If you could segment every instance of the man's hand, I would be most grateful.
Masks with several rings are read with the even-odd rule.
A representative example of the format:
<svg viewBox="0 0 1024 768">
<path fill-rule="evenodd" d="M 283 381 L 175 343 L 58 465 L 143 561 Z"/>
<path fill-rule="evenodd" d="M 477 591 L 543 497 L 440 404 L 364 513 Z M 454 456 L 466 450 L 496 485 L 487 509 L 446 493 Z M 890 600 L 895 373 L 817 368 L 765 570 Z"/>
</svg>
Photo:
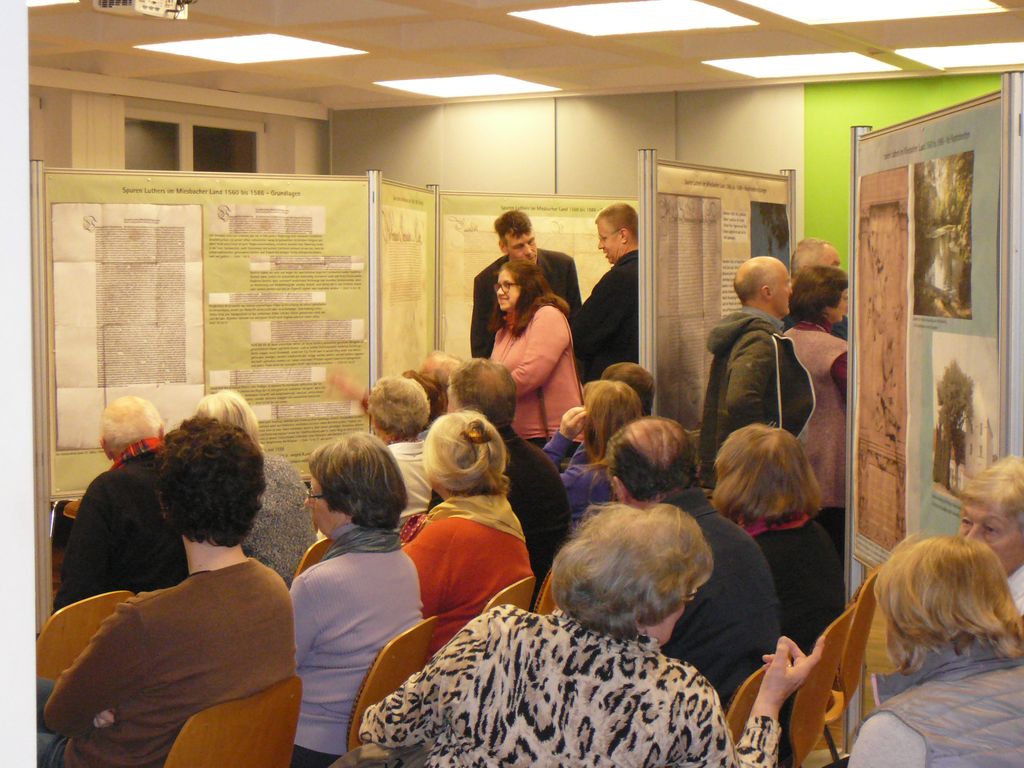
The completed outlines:
<svg viewBox="0 0 1024 768">
<path fill-rule="evenodd" d="M 109 727 L 116 722 L 115 714 L 113 709 L 109 709 L 101 712 L 94 716 L 93 721 L 93 726 L 98 729 Z"/>
</svg>

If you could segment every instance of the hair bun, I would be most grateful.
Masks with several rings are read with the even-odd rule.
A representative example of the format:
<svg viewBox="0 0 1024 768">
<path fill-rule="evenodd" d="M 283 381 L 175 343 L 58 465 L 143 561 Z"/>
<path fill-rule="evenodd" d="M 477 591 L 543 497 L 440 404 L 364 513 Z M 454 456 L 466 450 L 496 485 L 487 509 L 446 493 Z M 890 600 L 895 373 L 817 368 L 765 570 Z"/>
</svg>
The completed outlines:
<svg viewBox="0 0 1024 768">
<path fill-rule="evenodd" d="M 474 444 L 483 444 L 489 442 L 490 438 L 484 426 L 483 422 L 478 419 L 470 422 L 462 433 L 462 435 L 465 439 Z"/>
</svg>

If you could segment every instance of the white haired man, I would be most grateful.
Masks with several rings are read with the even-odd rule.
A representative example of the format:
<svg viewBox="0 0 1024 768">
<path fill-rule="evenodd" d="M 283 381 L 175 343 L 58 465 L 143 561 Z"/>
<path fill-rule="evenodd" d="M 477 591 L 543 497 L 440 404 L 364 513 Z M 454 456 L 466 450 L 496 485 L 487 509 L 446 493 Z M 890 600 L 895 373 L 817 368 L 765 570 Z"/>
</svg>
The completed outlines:
<svg viewBox="0 0 1024 768">
<path fill-rule="evenodd" d="M 82 499 L 68 543 L 61 571 L 61 583 L 54 602 L 55 610 L 87 597 L 113 590 L 126 589 L 137 593 L 176 585 L 189 574 L 181 537 L 173 532 L 164 521 L 156 490 L 156 455 L 162 445 L 164 426 L 158 411 L 152 403 L 139 397 L 127 396 L 112 401 L 103 412 L 101 423 L 101 445 L 112 466 L 93 480 Z"/>
</svg>

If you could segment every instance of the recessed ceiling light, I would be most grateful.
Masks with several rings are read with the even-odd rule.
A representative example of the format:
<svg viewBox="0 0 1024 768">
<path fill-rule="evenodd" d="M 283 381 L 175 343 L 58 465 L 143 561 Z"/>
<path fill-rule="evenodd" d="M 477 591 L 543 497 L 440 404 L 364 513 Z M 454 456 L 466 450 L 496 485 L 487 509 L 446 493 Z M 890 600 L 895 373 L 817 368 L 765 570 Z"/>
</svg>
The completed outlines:
<svg viewBox="0 0 1024 768">
<path fill-rule="evenodd" d="M 62 4 L 77 4 L 80 0 L 27 0 L 27 7 L 38 7 Z"/>
<path fill-rule="evenodd" d="M 645 0 L 637 2 L 616 2 L 512 12 L 510 15 L 566 30 L 591 36 L 603 36 L 757 25 L 757 22 L 694 0 Z"/>
<path fill-rule="evenodd" d="M 221 62 L 238 64 L 320 58 L 365 54 L 366 51 L 276 34 L 256 35 L 192 40 L 135 46 L 136 48 Z"/>
<path fill-rule="evenodd" d="M 898 55 L 941 69 L 964 67 L 1008 65 L 1024 64 L 1024 42 L 1013 42 L 1011 43 L 977 44 L 969 45 L 900 49 L 895 51 Z"/>
<path fill-rule="evenodd" d="M 899 71 L 896 67 L 857 53 L 846 52 L 838 53 L 771 56 L 765 57 L 708 60 L 701 63 L 756 78 L 778 78 Z"/>
<path fill-rule="evenodd" d="M 504 95 L 556 91 L 561 89 L 501 75 L 487 74 L 486 75 L 464 76 L 385 81 L 379 81 L 374 84 L 418 94 L 445 98 L 496 95 Z"/>
<path fill-rule="evenodd" d="M 822 2 L 822 0 L 741 0 L 746 4 L 754 6 L 775 14 L 810 24 L 831 24 L 872 21 L 951 16 L 1001 12 L 1005 9 L 988 0 L 859 0 L 855 3 Z"/>
</svg>

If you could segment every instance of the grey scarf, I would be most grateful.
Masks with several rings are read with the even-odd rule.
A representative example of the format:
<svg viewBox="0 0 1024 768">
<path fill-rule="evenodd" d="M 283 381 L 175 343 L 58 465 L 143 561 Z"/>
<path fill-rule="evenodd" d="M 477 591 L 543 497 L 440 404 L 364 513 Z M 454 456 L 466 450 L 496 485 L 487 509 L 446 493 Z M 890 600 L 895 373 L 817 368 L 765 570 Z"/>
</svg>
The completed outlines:
<svg viewBox="0 0 1024 768">
<path fill-rule="evenodd" d="M 385 553 L 394 551 L 399 549 L 401 545 L 398 533 L 391 529 L 368 528 L 355 524 L 351 524 L 343 527 L 343 531 L 333 542 L 321 561 L 325 561 L 347 553 Z"/>
</svg>

